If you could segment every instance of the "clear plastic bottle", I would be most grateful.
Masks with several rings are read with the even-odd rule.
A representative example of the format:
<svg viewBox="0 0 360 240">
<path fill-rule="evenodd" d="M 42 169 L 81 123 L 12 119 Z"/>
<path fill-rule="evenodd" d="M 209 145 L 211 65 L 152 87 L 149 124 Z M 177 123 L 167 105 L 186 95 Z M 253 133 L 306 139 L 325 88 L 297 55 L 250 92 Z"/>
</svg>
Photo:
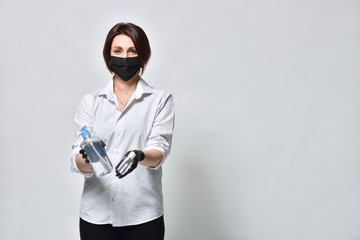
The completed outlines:
<svg viewBox="0 0 360 240">
<path fill-rule="evenodd" d="M 117 176 L 121 178 L 127 175 L 129 170 L 132 166 L 134 163 L 134 159 L 136 156 L 135 152 L 131 151 L 128 155 L 124 156 L 115 168 L 115 169 Z"/>
<path fill-rule="evenodd" d="M 85 150 L 86 153 L 92 168 L 92 169 L 97 177 L 100 177 L 105 175 L 111 172 L 113 168 L 113 167 L 108 157 L 104 148 L 104 143 L 99 139 L 95 137 L 91 137 L 91 135 L 89 131 L 87 129 L 85 125 L 81 130 L 82 138 L 83 136 L 84 140 L 81 144 L 80 147 Z"/>
</svg>

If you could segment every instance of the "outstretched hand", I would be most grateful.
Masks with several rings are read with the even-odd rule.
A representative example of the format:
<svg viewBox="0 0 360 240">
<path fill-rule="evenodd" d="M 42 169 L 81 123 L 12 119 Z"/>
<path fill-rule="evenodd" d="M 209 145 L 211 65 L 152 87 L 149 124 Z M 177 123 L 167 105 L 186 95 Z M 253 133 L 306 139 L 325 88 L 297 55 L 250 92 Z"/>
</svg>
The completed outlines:
<svg viewBox="0 0 360 240">
<path fill-rule="evenodd" d="M 145 153 L 139 150 L 130 150 L 132 151 L 128 151 L 117 165 L 115 168 L 117 178 L 122 178 L 133 171 L 137 166 L 139 161 L 142 161 L 145 157 Z"/>
</svg>

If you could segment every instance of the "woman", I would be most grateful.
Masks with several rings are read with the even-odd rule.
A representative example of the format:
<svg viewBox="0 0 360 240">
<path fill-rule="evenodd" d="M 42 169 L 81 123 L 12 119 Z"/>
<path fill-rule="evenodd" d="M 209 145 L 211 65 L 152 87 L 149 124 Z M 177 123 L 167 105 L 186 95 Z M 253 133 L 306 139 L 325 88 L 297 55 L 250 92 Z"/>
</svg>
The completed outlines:
<svg viewBox="0 0 360 240">
<path fill-rule="evenodd" d="M 174 105 L 172 95 L 149 86 L 140 76 L 143 72 L 151 54 L 150 46 L 146 35 L 140 27 L 130 23 L 118 23 L 110 30 L 106 38 L 103 51 L 104 60 L 108 69 L 113 75 L 113 79 L 105 86 L 83 97 L 75 115 L 76 138 L 73 147 L 72 170 L 84 175 L 85 180 L 80 210 L 80 235 L 82 240 L 103 239 L 148 239 L 155 240 L 164 238 L 163 201 L 161 180 L 162 174 L 161 167 L 170 150 L 174 123 Z M 101 139 L 106 145 L 106 150 L 113 166 L 117 165 L 124 155 L 128 154 L 129 150 L 135 150 L 137 160 L 129 171 L 121 176 L 117 176 L 114 171 L 107 175 L 98 178 L 94 175 L 83 151 L 79 153 L 82 140 L 80 130 L 86 124 L 92 135 Z"/>
</svg>

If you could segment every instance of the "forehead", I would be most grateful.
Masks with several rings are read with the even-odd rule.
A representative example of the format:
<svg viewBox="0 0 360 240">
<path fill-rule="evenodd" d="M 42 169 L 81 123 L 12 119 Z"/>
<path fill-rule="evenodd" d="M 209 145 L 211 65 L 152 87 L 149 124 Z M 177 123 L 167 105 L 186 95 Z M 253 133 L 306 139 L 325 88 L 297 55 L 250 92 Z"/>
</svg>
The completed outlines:
<svg viewBox="0 0 360 240">
<path fill-rule="evenodd" d="M 135 47 L 133 42 L 131 38 L 126 35 L 122 34 L 115 36 L 112 43 L 111 47 L 119 47 L 126 48 Z"/>
</svg>

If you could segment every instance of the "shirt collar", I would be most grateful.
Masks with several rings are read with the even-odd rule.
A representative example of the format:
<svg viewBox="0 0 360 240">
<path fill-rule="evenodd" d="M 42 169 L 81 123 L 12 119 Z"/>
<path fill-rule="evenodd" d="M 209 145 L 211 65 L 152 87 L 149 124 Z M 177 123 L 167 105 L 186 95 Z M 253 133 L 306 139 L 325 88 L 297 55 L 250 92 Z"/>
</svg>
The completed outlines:
<svg viewBox="0 0 360 240">
<path fill-rule="evenodd" d="M 143 94 L 152 94 L 153 92 L 153 88 L 149 85 L 140 77 L 138 81 L 136 89 L 134 93 L 134 97 L 137 99 L 139 99 L 141 98 Z M 98 96 L 106 96 L 109 100 L 113 100 L 116 99 L 115 96 L 113 84 L 113 80 L 110 80 L 108 84 L 99 90 Z"/>
<path fill-rule="evenodd" d="M 108 99 L 110 100 L 114 100 L 114 95 L 113 84 L 113 80 L 112 80 L 110 81 L 109 81 L 107 85 L 100 89 L 98 93 L 98 96 L 104 96 Z"/>
<path fill-rule="evenodd" d="M 149 85 L 140 77 L 138 81 L 136 89 L 134 95 L 136 99 L 137 99 L 141 98 L 143 94 L 152 94 L 153 92 L 153 88 Z"/>
</svg>

